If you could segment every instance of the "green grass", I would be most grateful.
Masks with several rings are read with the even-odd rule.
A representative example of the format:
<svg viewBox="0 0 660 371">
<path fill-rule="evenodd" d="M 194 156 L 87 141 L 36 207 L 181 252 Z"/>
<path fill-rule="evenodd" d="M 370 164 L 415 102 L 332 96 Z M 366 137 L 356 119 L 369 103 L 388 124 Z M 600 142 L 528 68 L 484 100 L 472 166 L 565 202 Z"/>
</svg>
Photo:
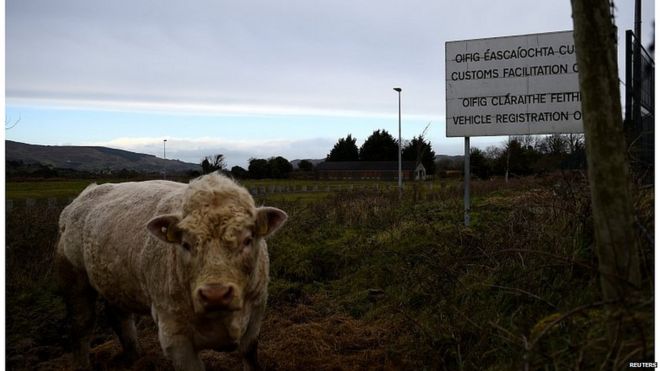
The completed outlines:
<svg viewBox="0 0 660 371">
<path fill-rule="evenodd" d="M 393 189 L 397 186 L 397 182 L 369 180 L 361 181 L 338 180 L 326 181 L 310 180 L 276 179 L 250 180 L 240 180 L 240 183 L 249 189 L 255 188 L 259 190 L 264 187 L 267 191 L 270 187 L 290 187 L 290 191 L 285 193 L 269 194 L 268 198 L 290 201 L 299 199 L 309 201 L 313 201 L 321 199 L 340 188 L 345 189 L 352 185 L 356 190 L 363 188 L 375 189 L 376 187 Z M 100 184 L 110 182 L 133 181 L 135 180 L 107 179 L 94 180 L 83 179 L 77 180 L 33 181 L 6 182 L 6 199 L 18 200 L 27 199 L 40 199 L 53 198 L 64 199 L 77 196 L 86 186 L 92 183 Z M 457 181 L 434 181 L 434 187 L 445 185 Z M 405 182 L 404 187 L 412 187 L 413 182 Z M 324 192 L 329 185 L 331 192 Z M 303 192 L 302 187 L 307 187 L 307 191 Z M 317 187 L 316 191 L 312 192 L 313 187 Z M 422 184 L 429 185 L 428 181 Z"/>
<path fill-rule="evenodd" d="M 60 180 L 56 181 L 37 181 L 15 182 L 6 182 L 6 199 L 24 199 L 31 198 L 35 199 L 50 198 L 67 198 L 76 196 L 90 184 L 95 181 L 89 180 Z"/>
</svg>

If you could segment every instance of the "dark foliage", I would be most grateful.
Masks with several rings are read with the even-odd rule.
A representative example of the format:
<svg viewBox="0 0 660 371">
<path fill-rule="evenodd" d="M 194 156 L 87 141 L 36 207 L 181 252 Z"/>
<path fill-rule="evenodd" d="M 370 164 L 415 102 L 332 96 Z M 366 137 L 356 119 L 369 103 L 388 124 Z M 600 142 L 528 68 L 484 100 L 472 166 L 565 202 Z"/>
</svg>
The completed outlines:
<svg viewBox="0 0 660 371">
<path fill-rule="evenodd" d="M 269 171 L 268 160 L 264 159 L 253 159 L 255 158 L 249 160 L 248 173 L 250 178 L 255 179 L 263 179 L 269 177 Z"/>
<path fill-rule="evenodd" d="M 302 171 L 308 172 L 313 170 L 314 168 L 314 167 L 313 163 L 307 160 L 301 160 L 298 165 L 298 168 Z"/>
<path fill-rule="evenodd" d="M 287 178 L 293 169 L 292 164 L 286 159 L 280 156 L 276 157 L 273 157 L 268 160 L 268 173 L 270 178 L 277 179 L 282 179 Z"/>
<path fill-rule="evenodd" d="M 417 163 L 421 162 L 425 168 L 428 175 L 431 175 L 435 174 L 435 153 L 432 148 L 430 141 L 426 141 L 423 137 L 419 136 L 420 137 L 415 137 L 406 145 L 402 148 L 402 161 L 414 161 Z"/>
<path fill-rule="evenodd" d="M 226 162 L 223 154 L 217 154 L 213 156 L 206 156 L 201 163 L 202 171 L 203 174 L 206 174 L 217 171 L 224 171 L 226 168 Z"/>
<path fill-rule="evenodd" d="M 358 148 L 356 144 L 356 138 L 353 138 L 349 133 L 346 138 L 340 138 L 326 157 L 326 161 L 357 161 L 359 158 L 358 152 Z"/>
<path fill-rule="evenodd" d="M 480 149 L 476 148 L 472 148 L 470 154 L 470 169 L 471 173 L 481 179 L 486 179 L 490 178 L 492 171 L 489 163 L 484 154 Z"/>
<path fill-rule="evenodd" d="M 485 179 L 494 175 L 503 176 L 508 172 L 511 177 L 527 176 L 533 174 L 537 175 L 564 170 L 586 169 L 586 158 L 583 135 L 574 134 L 562 135 L 514 137 L 504 144 L 503 148 L 490 147 L 483 151 L 476 149 L 471 150 L 471 167 L 478 177 Z M 449 168 L 453 164 L 445 163 L 439 163 L 440 168 Z"/>
<path fill-rule="evenodd" d="M 367 139 L 360 148 L 359 153 L 359 159 L 362 161 L 394 161 L 398 159 L 398 146 L 397 142 L 391 134 L 383 129 L 374 131 Z"/>
<path fill-rule="evenodd" d="M 281 179 L 288 178 L 293 169 L 292 164 L 286 159 L 280 156 L 272 157 L 267 160 L 265 159 L 250 159 L 247 175 L 249 178 L 256 179 L 266 179 L 264 178 Z"/>
<path fill-rule="evenodd" d="M 249 174 L 247 170 L 239 166 L 236 166 L 232 167 L 230 172 L 233 177 L 238 179 L 242 179 L 247 178 Z"/>
</svg>

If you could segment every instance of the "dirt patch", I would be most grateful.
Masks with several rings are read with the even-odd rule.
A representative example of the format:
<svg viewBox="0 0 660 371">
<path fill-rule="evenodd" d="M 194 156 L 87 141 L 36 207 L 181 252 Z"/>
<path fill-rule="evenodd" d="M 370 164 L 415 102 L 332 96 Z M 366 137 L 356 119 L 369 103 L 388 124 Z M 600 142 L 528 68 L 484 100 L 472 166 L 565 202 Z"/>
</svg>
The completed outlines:
<svg viewBox="0 0 660 371">
<path fill-rule="evenodd" d="M 259 357 L 262 368 L 270 370 L 306 370 L 400 369 L 399 365 L 388 358 L 387 348 L 389 331 L 385 326 L 377 323 L 368 323 L 339 314 L 324 316 L 309 306 L 300 305 L 291 307 L 284 307 L 269 311 L 263 324 L 260 339 Z M 122 357 L 120 344 L 115 338 L 96 344 L 100 339 L 107 339 L 109 334 L 96 335 L 90 355 L 93 369 L 110 371 L 121 370 L 173 370 L 171 364 L 163 355 L 158 342 L 156 326 L 147 318 L 143 318 L 138 326 L 140 343 L 143 349 L 143 356 L 132 364 L 128 364 Z M 45 347 L 25 347 L 25 354 L 9 361 L 8 368 L 15 370 L 39 370 L 58 371 L 71 369 L 71 353 L 65 353 L 61 344 Z M 226 353 L 211 351 L 203 351 L 201 356 L 208 370 L 224 371 L 242 369 L 241 357 L 236 352 Z"/>
</svg>

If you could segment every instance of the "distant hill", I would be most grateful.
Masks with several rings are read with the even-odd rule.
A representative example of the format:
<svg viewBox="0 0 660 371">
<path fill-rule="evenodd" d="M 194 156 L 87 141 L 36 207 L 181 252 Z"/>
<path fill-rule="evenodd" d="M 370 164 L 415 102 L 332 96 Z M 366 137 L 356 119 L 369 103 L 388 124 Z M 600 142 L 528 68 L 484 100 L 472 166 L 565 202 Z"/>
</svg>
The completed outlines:
<svg viewBox="0 0 660 371">
<path fill-rule="evenodd" d="M 57 146 L 35 145 L 6 140 L 6 162 L 21 162 L 26 165 L 39 164 L 58 169 L 68 169 L 96 173 L 121 171 L 123 169 L 143 173 L 156 173 L 164 170 L 168 173 L 182 173 L 190 171 L 201 171 L 200 164 L 187 163 L 177 160 L 165 160 L 152 155 L 138 153 L 105 147 L 95 146 Z"/>
</svg>

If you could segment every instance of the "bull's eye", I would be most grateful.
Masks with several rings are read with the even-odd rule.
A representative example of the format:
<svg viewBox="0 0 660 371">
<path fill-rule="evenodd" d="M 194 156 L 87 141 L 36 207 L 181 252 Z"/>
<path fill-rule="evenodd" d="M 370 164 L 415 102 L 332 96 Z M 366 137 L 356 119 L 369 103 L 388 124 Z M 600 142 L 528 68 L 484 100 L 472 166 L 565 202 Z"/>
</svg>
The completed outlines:
<svg viewBox="0 0 660 371">
<path fill-rule="evenodd" d="M 252 241 L 253 241 L 252 237 L 248 237 L 243 240 L 243 247 L 248 247 L 252 245 Z"/>
<path fill-rule="evenodd" d="M 183 249 L 187 250 L 185 251 L 190 251 L 191 249 L 191 245 L 187 242 L 183 242 L 182 245 Z"/>
</svg>

